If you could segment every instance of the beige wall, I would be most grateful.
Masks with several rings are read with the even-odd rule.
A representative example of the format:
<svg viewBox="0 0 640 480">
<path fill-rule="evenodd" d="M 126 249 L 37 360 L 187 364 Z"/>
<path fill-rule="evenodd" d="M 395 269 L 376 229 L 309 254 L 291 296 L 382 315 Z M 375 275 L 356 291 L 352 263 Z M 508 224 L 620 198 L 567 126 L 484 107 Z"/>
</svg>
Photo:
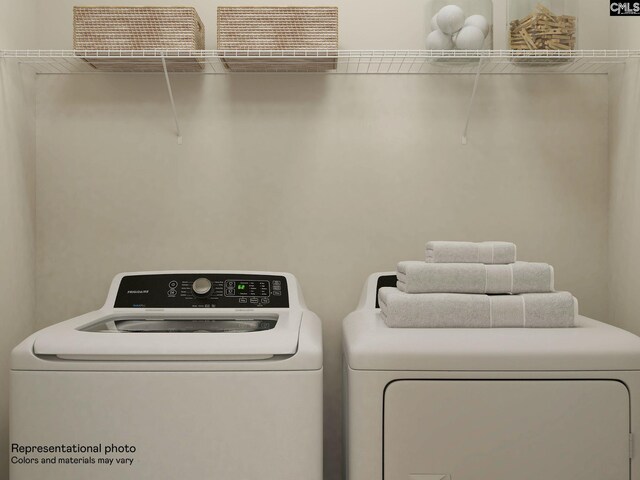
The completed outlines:
<svg viewBox="0 0 640 480">
<path fill-rule="evenodd" d="M 640 310 L 640 297 L 638 296 L 640 264 L 640 140 L 638 134 L 640 123 L 640 112 L 638 108 L 640 100 L 640 63 L 634 61 L 610 77 L 610 141 L 609 152 L 611 167 L 611 183 L 609 248 L 610 252 L 610 321 L 640 335 L 640 322 L 637 315 Z M 640 49 L 640 31 L 638 17 L 620 18 L 612 17 L 609 22 L 610 40 L 610 48 L 625 49 Z"/>
<path fill-rule="evenodd" d="M 0 316 L 0 452 L 0 479 L 8 478 L 7 448 L 8 444 L 8 405 L 9 355 L 12 348 L 33 330 L 35 321 L 35 103 L 33 75 L 28 72 L 21 72 L 18 66 L 0 61 L 0 307 L 2 312 Z M 25 0 L 20 2 L 0 0 L 0 48 L 33 48 L 35 44 L 35 2 Z"/>
<path fill-rule="evenodd" d="M 354 307 L 365 277 L 374 270 L 393 270 L 398 259 L 421 259 L 426 239 L 505 239 L 517 242 L 522 259 L 548 261 L 556 266 L 558 287 L 575 292 L 586 315 L 607 320 L 608 90 L 607 77 L 501 76 L 482 78 L 471 125 L 470 144 L 462 147 L 460 138 L 472 77 L 367 76 L 258 76 L 175 78 L 174 91 L 184 132 L 184 145 L 177 146 L 163 79 L 157 76 L 40 77 L 38 81 L 37 296 L 38 326 L 45 326 L 98 307 L 102 303 L 111 277 L 119 271 L 176 268 L 289 270 L 299 277 L 309 304 L 324 320 L 326 371 L 327 479 L 340 477 L 340 326 L 342 318 Z M 340 0 L 341 48 L 422 48 L 425 3 L 412 0 L 382 2 Z M 69 48 L 71 1 L 39 2 L 42 44 L 52 48 Z M 585 47 L 604 47 L 607 32 L 585 12 L 586 27 Z M 208 30 L 208 48 L 215 48 L 215 2 L 195 1 Z M 586 12 L 599 11 L 593 2 L 585 2 Z M 496 9 L 496 17 L 504 19 L 504 11 Z"/>
<path fill-rule="evenodd" d="M 161 78 L 125 77 L 39 78 L 38 83 L 38 256 L 38 326 L 45 326 L 100 306 L 112 276 L 119 271 L 176 268 L 286 270 L 298 275 L 310 305 L 325 321 L 328 451 L 332 454 L 331 471 L 337 472 L 340 375 L 340 321 L 355 305 L 365 276 L 376 270 L 392 270 L 398 260 L 422 258 L 425 239 L 508 239 L 517 242 L 522 259 L 549 261 L 557 267 L 557 287 L 574 291 L 585 314 L 606 319 L 608 165 L 607 160 L 607 78 L 553 78 L 552 82 L 530 77 L 487 78 L 480 90 L 469 146 L 459 145 L 470 78 L 366 77 L 257 77 L 181 78 L 174 83 L 185 136 L 182 147 L 176 144 Z"/>
</svg>

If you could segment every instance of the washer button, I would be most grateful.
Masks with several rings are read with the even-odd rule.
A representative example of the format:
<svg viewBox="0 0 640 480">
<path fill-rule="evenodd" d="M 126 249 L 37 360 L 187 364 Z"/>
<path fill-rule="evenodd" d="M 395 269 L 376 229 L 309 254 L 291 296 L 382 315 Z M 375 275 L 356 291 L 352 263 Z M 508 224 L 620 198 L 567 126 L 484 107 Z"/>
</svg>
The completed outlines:
<svg viewBox="0 0 640 480">
<path fill-rule="evenodd" d="M 206 278 L 202 277 L 197 279 L 193 282 L 192 287 L 193 291 L 198 295 L 205 295 L 209 293 L 212 287 L 211 281 Z"/>
</svg>

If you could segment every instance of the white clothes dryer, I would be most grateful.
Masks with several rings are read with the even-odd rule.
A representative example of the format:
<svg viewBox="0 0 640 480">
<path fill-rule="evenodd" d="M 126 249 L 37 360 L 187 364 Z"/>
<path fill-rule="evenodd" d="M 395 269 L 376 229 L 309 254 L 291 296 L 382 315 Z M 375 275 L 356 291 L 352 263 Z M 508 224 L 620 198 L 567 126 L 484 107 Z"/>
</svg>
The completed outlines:
<svg viewBox="0 0 640 480">
<path fill-rule="evenodd" d="M 346 479 L 354 480 L 640 480 L 640 453 L 634 438 L 640 431 L 640 338 L 616 327 L 580 316 L 576 328 L 554 329 L 438 329 L 388 328 L 382 320 L 377 303 L 377 291 L 383 286 L 395 286 L 395 273 L 378 273 L 368 278 L 358 308 L 344 320 L 344 348 Z"/>
</svg>

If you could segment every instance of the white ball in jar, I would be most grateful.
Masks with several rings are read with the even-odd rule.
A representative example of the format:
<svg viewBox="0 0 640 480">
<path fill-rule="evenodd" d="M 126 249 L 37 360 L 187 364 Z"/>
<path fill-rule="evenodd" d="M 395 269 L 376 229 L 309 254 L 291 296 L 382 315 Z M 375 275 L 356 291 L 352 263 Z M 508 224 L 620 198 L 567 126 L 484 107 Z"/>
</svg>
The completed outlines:
<svg viewBox="0 0 640 480">
<path fill-rule="evenodd" d="M 479 50 L 483 47 L 485 36 L 481 30 L 474 26 L 464 26 L 458 33 L 455 39 L 455 47 L 462 50 Z"/>
<path fill-rule="evenodd" d="M 472 15 L 467 18 L 464 23 L 464 26 L 474 26 L 480 29 L 483 33 L 485 37 L 488 35 L 490 29 L 490 25 L 487 19 L 483 15 L 475 14 L 477 15 Z"/>
<path fill-rule="evenodd" d="M 458 5 L 446 5 L 437 14 L 437 25 L 442 32 L 450 35 L 458 31 L 464 26 L 465 16 L 464 12 Z"/>
<path fill-rule="evenodd" d="M 439 30 L 435 30 L 427 36 L 426 45 L 427 49 L 434 50 L 450 50 L 453 46 L 453 42 L 450 36 L 446 34 Z"/>
</svg>

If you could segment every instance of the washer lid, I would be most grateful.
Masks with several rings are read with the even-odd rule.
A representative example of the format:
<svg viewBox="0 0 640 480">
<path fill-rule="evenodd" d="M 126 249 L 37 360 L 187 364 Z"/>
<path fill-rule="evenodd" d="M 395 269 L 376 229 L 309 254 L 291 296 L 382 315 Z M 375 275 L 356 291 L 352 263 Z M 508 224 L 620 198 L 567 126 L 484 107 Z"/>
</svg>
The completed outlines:
<svg viewBox="0 0 640 480">
<path fill-rule="evenodd" d="M 534 329 L 513 328 L 503 329 L 389 328 L 384 323 L 378 309 L 363 309 L 353 313 L 344 321 L 344 346 L 347 361 L 351 369 L 360 370 L 484 371 L 542 371 L 640 370 L 640 338 L 621 329 L 581 316 L 577 319 L 576 328 Z"/>
<path fill-rule="evenodd" d="M 66 360 L 132 360 L 223 360 L 230 361 L 263 360 L 278 356 L 291 356 L 297 352 L 302 311 L 296 310 L 280 310 L 267 313 L 257 312 L 166 312 L 155 312 L 135 310 L 124 313 L 110 313 L 87 321 L 86 317 L 66 321 L 43 330 L 36 336 L 33 346 L 34 354 L 38 356 L 51 356 Z"/>
</svg>

